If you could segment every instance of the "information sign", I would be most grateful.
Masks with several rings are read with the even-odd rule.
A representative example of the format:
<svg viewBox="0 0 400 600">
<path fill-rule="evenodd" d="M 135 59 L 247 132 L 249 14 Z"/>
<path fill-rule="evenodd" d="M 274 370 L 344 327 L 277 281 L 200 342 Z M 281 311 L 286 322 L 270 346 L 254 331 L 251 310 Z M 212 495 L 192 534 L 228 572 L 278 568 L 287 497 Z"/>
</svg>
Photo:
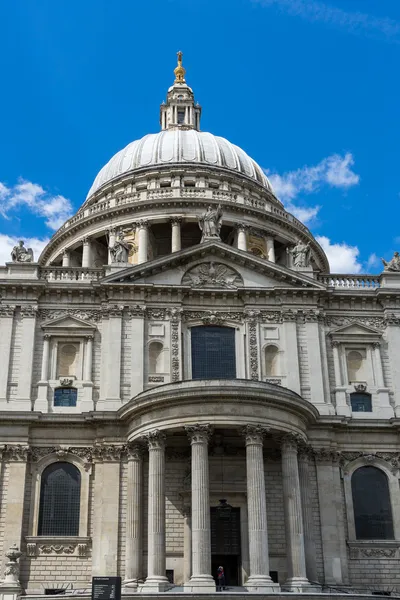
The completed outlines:
<svg viewBox="0 0 400 600">
<path fill-rule="evenodd" d="M 121 600 L 121 577 L 92 577 L 92 600 Z"/>
</svg>

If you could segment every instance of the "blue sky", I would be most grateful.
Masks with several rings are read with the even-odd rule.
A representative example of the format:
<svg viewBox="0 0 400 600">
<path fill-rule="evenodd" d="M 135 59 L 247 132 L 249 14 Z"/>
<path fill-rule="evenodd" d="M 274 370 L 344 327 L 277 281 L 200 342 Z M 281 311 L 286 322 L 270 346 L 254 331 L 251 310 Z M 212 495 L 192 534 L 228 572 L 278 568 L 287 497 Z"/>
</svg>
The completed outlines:
<svg viewBox="0 0 400 600">
<path fill-rule="evenodd" d="M 5 261 L 16 238 L 23 237 L 38 251 L 59 225 L 81 205 L 98 170 L 123 146 L 147 133 L 158 131 L 159 106 L 172 82 L 177 50 L 183 50 L 186 78 L 203 108 L 202 129 L 222 136 L 245 149 L 269 174 L 279 196 L 291 211 L 304 220 L 326 249 L 334 272 L 380 272 L 380 256 L 390 259 L 394 250 L 400 248 L 399 207 L 399 149 L 400 127 L 398 66 L 400 62 L 400 2 L 396 0 L 210 0 L 114 0 L 15 0 L 0 4 L 0 72 L 3 86 L 0 96 L 0 263 Z"/>
</svg>

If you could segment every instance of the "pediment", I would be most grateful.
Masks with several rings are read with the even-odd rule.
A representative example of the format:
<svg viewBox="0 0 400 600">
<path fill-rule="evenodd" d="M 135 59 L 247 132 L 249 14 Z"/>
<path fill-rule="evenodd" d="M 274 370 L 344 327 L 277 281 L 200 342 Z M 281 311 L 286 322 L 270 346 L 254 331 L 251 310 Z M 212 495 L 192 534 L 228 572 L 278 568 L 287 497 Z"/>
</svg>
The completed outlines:
<svg viewBox="0 0 400 600">
<path fill-rule="evenodd" d="M 100 284 L 147 284 L 209 289 L 268 288 L 304 288 L 325 289 L 324 285 L 307 276 L 266 260 L 224 244 L 220 242 L 209 242 L 162 257 L 153 260 L 140 265 L 132 266 L 109 275 L 102 280 Z"/>
<path fill-rule="evenodd" d="M 335 338 L 361 337 L 363 339 L 371 337 L 376 338 L 381 336 L 381 332 L 369 326 L 363 324 L 357 321 L 339 327 L 335 329 L 330 331 L 329 335 Z"/>
<path fill-rule="evenodd" d="M 95 329 L 95 325 L 89 322 L 74 316 L 70 315 L 64 315 L 51 320 L 46 321 L 42 324 L 42 328 L 46 330 L 63 330 L 65 333 L 65 330 L 75 331 L 78 330 L 86 330 L 86 331 Z"/>
</svg>

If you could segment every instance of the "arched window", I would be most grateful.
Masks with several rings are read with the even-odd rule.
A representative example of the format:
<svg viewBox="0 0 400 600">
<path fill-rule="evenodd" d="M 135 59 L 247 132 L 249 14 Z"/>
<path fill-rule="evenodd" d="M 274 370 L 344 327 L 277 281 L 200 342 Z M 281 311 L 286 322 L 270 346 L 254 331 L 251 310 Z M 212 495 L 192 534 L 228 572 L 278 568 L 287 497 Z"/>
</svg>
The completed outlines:
<svg viewBox="0 0 400 600">
<path fill-rule="evenodd" d="M 50 465 L 43 471 L 41 479 L 40 502 L 39 514 L 38 535 L 49 536 L 79 536 L 80 505 L 80 498 L 81 478 L 79 469 L 70 463 L 64 462 L 58 462 Z"/>
<path fill-rule="evenodd" d="M 365 362 L 365 352 L 358 350 L 352 350 L 347 353 L 347 362 L 348 378 L 349 382 L 362 381 L 365 379 L 365 368 L 364 370 Z"/>
<path fill-rule="evenodd" d="M 160 342 L 151 342 L 149 346 L 149 372 L 153 374 L 154 373 L 164 373 L 164 359 L 163 344 Z"/>
<path fill-rule="evenodd" d="M 231 379 L 236 378 L 235 332 L 234 328 L 219 326 L 199 326 L 191 328 L 192 379 Z"/>
<path fill-rule="evenodd" d="M 354 513 L 356 536 L 357 539 L 373 540 L 394 539 L 394 533 L 388 481 L 386 474 L 381 470 L 372 466 L 364 466 L 359 468 L 353 473 L 351 481 Z"/>
<path fill-rule="evenodd" d="M 352 412 L 372 412 L 372 401 L 371 394 L 362 392 L 355 392 L 350 394 L 350 397 Z"/>
<path fill-rule="evenodd" d="M 265 372 L 267 377 L 272 377 L 280 375 L 279 354 L 279 350 L 275 345 L 270 345 L 265 348 Z"/>
</svg>

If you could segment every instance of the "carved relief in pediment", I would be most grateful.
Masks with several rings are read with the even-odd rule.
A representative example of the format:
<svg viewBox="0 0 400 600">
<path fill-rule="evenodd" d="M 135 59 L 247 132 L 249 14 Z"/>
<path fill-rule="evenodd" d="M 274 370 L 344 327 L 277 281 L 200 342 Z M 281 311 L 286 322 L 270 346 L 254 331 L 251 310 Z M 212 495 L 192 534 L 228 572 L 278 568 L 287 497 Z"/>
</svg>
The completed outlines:
<svg viewBox="0 0 400 600">
<path fill-rule="evenodd" d="M 219 288 L 235 289 L 243 286 L 243 280 L 239 273 L 230 267 L 224 264 L 215 262 L 204 262 L 189 269 L 184 275 L 182 279 L 182 285 L 188 285 L 195 288 L 208 288 L 212 287 Z"/>
</svg>

